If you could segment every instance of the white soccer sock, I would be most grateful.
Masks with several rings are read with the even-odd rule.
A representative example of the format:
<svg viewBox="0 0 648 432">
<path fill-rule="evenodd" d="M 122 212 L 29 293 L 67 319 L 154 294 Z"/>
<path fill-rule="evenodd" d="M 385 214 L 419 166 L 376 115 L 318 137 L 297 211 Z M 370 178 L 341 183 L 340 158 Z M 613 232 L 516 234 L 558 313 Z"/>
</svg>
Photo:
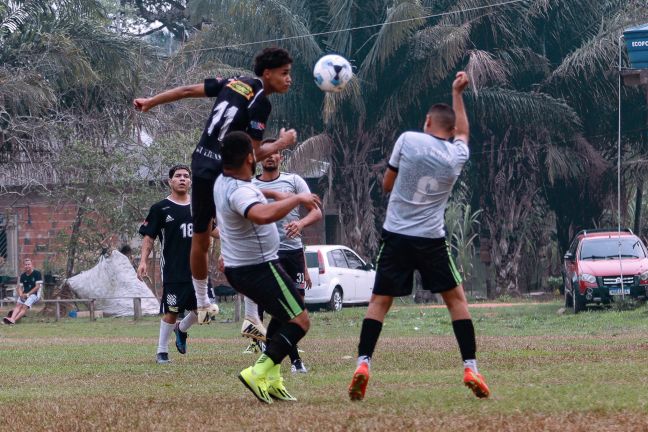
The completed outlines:
<svg viewBox="0 0 648 432">
<path fill-rule="evenodd" d="M 207 293 L 208 289 L 208 279 L 200 280 L 196 279 L 192 277 L 192 282 L 194 287 L 197 303 L 198 308 L 204 308 L 210 305 L 209 297 Z"/>
<path fill-rule="evenodd" d="M 172 332 L 173 332 L 174 324 L 170 324 L 165 322 L 166 321 L 161 320 L 160 325 L 159 341 L 158 344 L 157 353 L 168 353 L 168 341 Z"/>
<path fill-rule="evenodd" d="M 256 323 L 258 323 L 261 321 L 258 312 L 258 305 L 251 299 L 246 296 L 244 298 L 245 311 L 244 314 L 246 318 L 250 319 Z"/>
<path fill-rule="evenodd" d="M 197 323 L 198 319 L 197 315 L 193 312 L 189 312 L 182 320 L 179 324 L 179 330 L 185 333 L 186 333 L 191 326 L 196 323 Z"/>
<path fill-rule="evenodd" d="M 357 367 L 358 367 L 363 363 L 367 363 L 369 370 L 371 367 L 371 357 L 367 356 L 359 356 L 357 360 Z"/>
<path fill-rule="evenodd" d="M 478 373 L 477 364 L 477 363 L 476 359 L 468 359 L 463 362 L 464 368 L 470 368 L 474 373 Z"/>
</svg>

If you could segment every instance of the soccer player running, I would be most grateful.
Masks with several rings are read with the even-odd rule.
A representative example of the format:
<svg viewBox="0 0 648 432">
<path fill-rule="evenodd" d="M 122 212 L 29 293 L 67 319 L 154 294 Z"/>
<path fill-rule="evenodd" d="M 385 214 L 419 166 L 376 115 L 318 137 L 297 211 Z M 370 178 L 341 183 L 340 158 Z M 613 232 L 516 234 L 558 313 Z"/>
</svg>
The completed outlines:
<svg viewBox="0 0 648 432">
<path fill-rule="evenodd" d="M 185 355 L 188 329 L 197 322 L 196 307 L 196 298 L 192 283 L 189 256 L 192 241 L 193 227 L 190 205 L 189 189 L 191 185 L 191 171 L 186 165 L 175 165 L 169 171 L 169 186 L 172 192 L 169 196 L 153 205 L 139 231 L 143 238 L 141 257 L 137 272 L 140 279 L 147 277 L 147 261 L 154 244 L 155 239 L 159 237 L 162 248 L 160 263 L 162 272 L 163 290 L 160 312 L 164 314 L 160 322 L 160 329 L 156 360 L 160 364 L 169 363 L 168 350 L 168 341 L 172 331 L 176 333 L 176 350 Z M 180 322 L 176 323 L 178 314 L 184 310 L 191 311 Z"/>
<path fill-rule="evenodd" d="M 287 51 L 280 48 L 273 47 L 264 49 L 255 57 L 254 66 L 255 78 L 242 76 L 228 79 L 206 79 L 204 83 L 179 87 L 163 92 L 152 97 L 135 99 L 133 103 L 136 109 L 145 112 L 158 105 L 192 97 L 211 97 L 216 99 L 192 158 L 191 168 L 193 169 L 191 202 L 194 232 L 191 250 L 191 268 L 193 284 L 196 294 L 199 324 L 208 323 L 217 312 L 217 306 L 210 303 L 208 296 L 208 254 L 212 222 L 215 217 L 213 190 L 214 182 L 222 171 L 220 150 L 223 137 L 230 131 L 244 131 L 250 136 L 256 156 L 260 159 L 296 143 L 296 133 L 293 129 L 287 130 L 281 129 L 278 140 L 272 143 L 261 144 L 267 120 L 271 111 L 271 104 L 267 97 L 274 93 L 286 93 L 292 84 L 291 75 L 292 59 Z"/>
<path fill-rule="evenodd" d="M 371 359 L 381 331 L 384 319 L 392 304 L 394 297 L 410 295 L 413 287 L 413 272 L 418 269 L 422 278 L 423 288 L 441 294 L 449 311 L 464 366 L 464 383 L 480 398 L 488 397 L 491 392 L 477 369 L 475 332 L 459 274 L 450 255 L 444 229 L 444 213 L 453 186 L 469 156 L 468 142 L 469 126 L 462 95 L 469 82 L 466 72 L 458 72 L 452 86 L 453 108 L 443 103 L 432 106 L 426 115 L 423 132 L 404 132 L 397 140 L 389 161 L 383 182 L 384 192 L 391 192 L 377 262 L 377 271 L 372 297 L 362 326 L 358 350 L 357 367 L 348 390 L 351 400 L 363 400 L 370 375 Z"/>
<path fill-rule="evenodd" d="M 300 218 L 299 207 L 295 207 L 283 218 L 276 222 L 280 240 L 278 255 L 280 264 L 295 283 L 302 301 L 305 296 L 305 289 L 310 288 L 312 283 L 308 274 L 305 262 L 303 244 L 301 238 L 301 233 L 304 228 L 322 219 L 322 211 L 317 207 L 311 208 L 302 220 Z M 282 193 L 297 194 L 303 193 L 310 194 L 310 190 L 303 178 L 296 174 L 280 172 L 279 168 L 282 160 L 281 153 L 277 152 L 270 155 L 262 161 L 262 173 L 253 179 L 252 183 L 262 190 L 270 190 Z M 303 363 L 296 345 L 289 353 L 291 364 L 291 373 L 307 373 L 307 369 Z M 246 319 L 260 321 L 257 305 L 246 299 Z"/>
<path fill-rule="evenodd" d="M 221 255 L 223 259 L 225 276 L 233 288 L 257 303 L 272 316 L 267 331 L 268 340 L 266 349 L 253 366 L 240 371 L 239 378 L 250 391 L 260 400 L 272 404 L 272 398 L 291 401 L 296 399 L 287 392 L 280 371 L 281 362 L 305 335 L 310 325 L 309 317 L 294 282 L 278 262 L 279 236 L 275 222 L 285 217 L 292 209 L 301 204 L 309 210 L 320 205 L 318 196 L 308 193 L 301 193 L 285 198 L 268 190 L 263 192 L 252 183 L 255 166 L 253 148 L 249 137 L 241 132 L 232 132 L 224 137 L 221 150 L 223 173 L 216 181 L 214 195 L 221 239 Z M 268 204 L 266 196 L 277 201 Z"/>
</svg>

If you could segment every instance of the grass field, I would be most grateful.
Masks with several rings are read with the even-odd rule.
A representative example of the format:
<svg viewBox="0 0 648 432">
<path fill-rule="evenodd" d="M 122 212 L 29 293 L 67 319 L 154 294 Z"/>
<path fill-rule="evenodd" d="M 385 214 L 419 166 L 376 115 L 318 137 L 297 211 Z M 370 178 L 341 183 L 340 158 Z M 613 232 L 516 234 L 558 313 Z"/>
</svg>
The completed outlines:
<svg viewBox="0 0 648 432">
<path fill-rule="evenodd" d="M 478 335 L 478 363 L 494 394 L 489 400 L 478 400 L 461 384 L 462 368 L 450 322 L 445 309 L 396 304 L 386 323 L 374 357 L 373 370 L 365 401 L 350 404 L 345 391 L 354 369 L 359 331 L 365 308 L 350 308 L 338 313 L 312 313 L 311 333 L 301 342 L 309 374 L 296 376 L 285 373 L 288 388 L 300 401 L 293 403 L 260 404 L 239 382 L 235 375 L 257 358 L 242 352 L 246 341 L 238 335 L 239 323 L 215 323 L 190 330 L 189 353 L 182 357 L 170 343 L 172 364 L 161 366 L 154 363 L 159 319 L 150 317 L 136 323 L 127 319 L 66 319 L 57 323 L 30 316 L 14 327 L 0 326 L 0 429 L 69 431 L 86 430 L 152 431 L 169 430 L 260 431 L 421 431 L 647 431 L 648 423 L 648 306 L 629 311 L 595 310 L 577 315 L 558 314 L 559 302 L 471 309 Z M 225 306 L 223 316 L 231 316 L 232 308 Z"/>
</svg>

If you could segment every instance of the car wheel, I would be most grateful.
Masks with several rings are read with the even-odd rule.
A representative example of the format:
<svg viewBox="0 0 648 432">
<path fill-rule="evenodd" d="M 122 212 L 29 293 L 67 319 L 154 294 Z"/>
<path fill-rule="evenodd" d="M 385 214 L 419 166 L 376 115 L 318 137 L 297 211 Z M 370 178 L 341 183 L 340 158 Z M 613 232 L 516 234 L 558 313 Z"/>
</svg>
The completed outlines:
<svg viewBox="0 0 648 432">
<path fill-rule="evenodd" d="M 585 309 L 585 300 L 584 296 L 580 295 L 574 288 L 573 293 L 572 300 L 573 310 L 575 314 L 579 313 Z"/>
<path fill-rule="evenodd" d="M 328 309 L 332 311 L 336 311 L 336 312 L 341 310 L 343 305 L 343 293 L 341 288 L 340 287 L 336 287 L 333 291 L 331 297 L 331 298 L 328 304 Z"/>
<path fill-rule="evenodd" d="M 572 297 L 569 291 L 565 288 L 564 291 L 565 304 L 565 308 L 572 308 L 573 306 L 573 302 Z"/>
</svg>

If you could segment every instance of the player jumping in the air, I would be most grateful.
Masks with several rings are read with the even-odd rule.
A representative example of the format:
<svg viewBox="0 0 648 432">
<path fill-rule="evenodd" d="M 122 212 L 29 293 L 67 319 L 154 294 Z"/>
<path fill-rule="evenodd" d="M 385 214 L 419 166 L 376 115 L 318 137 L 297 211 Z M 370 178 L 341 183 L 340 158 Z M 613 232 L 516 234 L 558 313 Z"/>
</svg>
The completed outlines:
<svg viewBox="0 0 648 432">
<path fill-rule="evenodd" d="M 357 367 L 348 390 L 351 400 L 363 400 L 370 375 L 371 359 L 382 328 L 384 319 L 392 304 L 394 297 L 410 295 L 413 287 L 413 272 L 417 269 L 421 273 L 423 288 L 442 295 L 449 312 L 463 361 L 464 383 L 480 398 L 488 397 L 490 392 L 485 380 L 477 370 L 475 334 L 460 276 L 453 262 L 445 236 L 444 215 L 450 193 L 468 158 L 469 125 L 462 98 L 463 90 L 468 86 L 468 76 L 459 71 L 452 85 L 453 107 L 443 104 L 433 105 L 426 115 L 423 132 L 404 132 L 397 140 L 389 161 L 383 182 L 384 192 L 391 192 L 377 262 L 377 272 L 372 296 L 362 326 L 358 351 Z"/>
<path fill-rule="evenodd" d="M 305 289 L 309 289 L 312 283 L 305 264 L 304 247 L 301 237 L 301 233 L 304 228 L 322 219 L 322 211 L 316 207 L 309 210 L 305 216 L 301 219 L 298 206 L 292 210 L 287 216 L 276 222 L 280 240 L 280 244 L 278 254 L 281 265 L 296 284 L 300 295 L 303 301 L 305 294 Z M 277 152 L 270 155 L 262 161 L 262 173 L 251 180 L 254 184 L 262 190 L 271 190 L 283 193 L 297 194 L 302 193 L 310 193 L 310 189 L 304 179 L 296 174 L 283 172 L 279 170 L 282 159 L 281 153 Z M 295 373 L 308 373 L 296 345 L 289 354 L 291 363 L 291 371 Z M 256 304 L 250 305 L 250 301 L 246 298 L 245 307 L 246 322 L 260 322 Z M 244 325 L 245 329 L 249 329 L 249 325 Z"/>
<path fill-rule="evenodd" d="M 291 75 L 292 59 L 287 51 L 280 48 L 266 48 L 255 57 L 254 66 L 255 77 L 239 77 L 227 79 L 206 79 L 204 83 L 179 87 L 163 92 L 152 97 L 135 99 L 133 103 L 136 109 L 145 112 L 156 106 L 186 98 L 201 97 L 213 97 L 215 101 L 199 142 L 192 156 L 193 190 L 191 195 L 194 233 L 191 249 L 191 269 L 197 302 L 199 323 L 209 323 L 212 316 L 218 312 L 217 306 L 210 303 L 208 296 L 208 254 L 212 221 L 215 217 L 213 191 L 214 182 L 222 171 L 220 150 L 223 137 L 230 131 L 244 131 L 250 136 L 256 156 L 259 160 L 296 142 L 296 133 L 293 129 L 287 130 L 281 129 L 279 139 L 275 142 L 261 145 L 263 135 L 271 110 L 271 104 L 267 97 L 273 93 L 286 93 L 292 84 Z"/>
<path fill-rule="evenodd" d="M 197 322 L 195 293 L 192 285 L 189 261 L 193 229 L 190 202 L 191 171 L 186 165 L 175 165 L 169 171 L 169 183 L 171 194 L 151 207 L 148 215 L 138 231 L 143 237 L 141 257 L 137 272 L 139 279 L 147 278 L 147 261 L 156 238 L 160 239 L 162 250 L 160 259 L 163 285 L 163 292 L 160 311 L 165 315 L 161 319 L 156 361 L 161 364 L 168 363 L 168 340 L 172 331 L 176 333 L 176 348 L 182 354 L 186 353 L 187 330 Z M 176 323 L 178 314 L 184 310 L 189 312 L 180 323 Z"/>
<path fill-rule="evenodd" d="M 308 193 L 290 195 L 284 199 L 278 194 L 273 197 L 273 191 L 267 190 L 263 192 L 251 182 L 256 164 L 249 136 L 240 132 L 232 132 L 225 136 L 221 150 L 224 173 L 215 181 L 214 196 L 221 239 L 221 250 L 225 274 L 231 286 L 263 307 L 272 317 L 267 330 L 267 348 L 254 365 L 240 372 L 239 378 L 260 401 L 271 403 L 272 397 L 283 400 L 295 400 L 284 387 L 280 371 L 281 362 L 305 335 L 310 325 L 309 317 L 294 282 L 285 272 L 278 260 L 279 236 L 275 222 L 286 216 L 292 209 L 301 204 L 309 210 L 320 205 L 319 197 Z M 277 200 L 268 204 L 266 196 Z"/>
</svg>

